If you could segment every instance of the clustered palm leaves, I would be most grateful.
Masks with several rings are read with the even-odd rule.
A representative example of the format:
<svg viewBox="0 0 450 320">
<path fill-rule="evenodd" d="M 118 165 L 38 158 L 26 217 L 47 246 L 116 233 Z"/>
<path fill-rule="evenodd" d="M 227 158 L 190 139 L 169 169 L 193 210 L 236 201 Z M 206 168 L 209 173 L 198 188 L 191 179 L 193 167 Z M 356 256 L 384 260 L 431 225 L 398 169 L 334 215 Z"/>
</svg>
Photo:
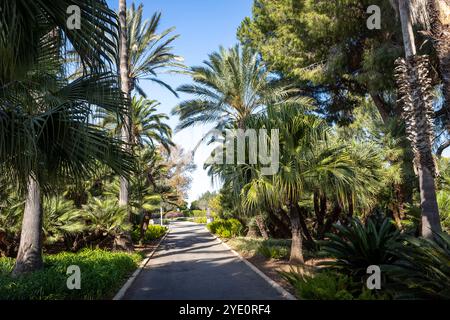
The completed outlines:
<svg viewBox="0 0 450 320">
<path fill-rule="evenodd" d="M 173 50 L 172 43 L 180 36 L 172 34 L 175 28 L 167 29 L 159 33 L 158 29 L 161 17 L 161 13 L 154 13 L 150 20 L 142 20 L 143 6 L 141 3 L 136 10 L 134 2 L 127 11 L 127 25 L 129 56 L 129 77 L 131 81 L 131 91 L 136 90 L 138 94 L 146 98 L 147 96 L 140 84 L 140 80 L 147 80 L 161 85 L 176 95 L 178 94 L 166 83 L 158 78 L 158 74 L 167 70 L 182 69 L 184 68 L 182 57 L 176 55 L 171 51 Z"/>
<path fill-rule="evenodd" d="M 166 114 L 156 112 L 160 105 L 157 101 L 134 96 L 130 104 L 131 136 L 131 141 L 132 145 L 142 148 L 146 147 L 154 149 L 158 144 L 163 146 L 167 149 L 174 145 L 171 140 L 172 132 L 171 127 L 164 122 L 169 118 Z M 117 135 L 119 134 L 122 128 L 122 124 L 118 124 L 113 114 L 101 115 L 104 126 L 112 131 Z"/>
<path fill-rule="evenodd" d="M 204 62 L 204 66 L 192 67 L 189 73 L 195 83 L 179 87 L 178 91 L 195 96 L 195 98 L 182 102 L 172 112 L 180 117 L 180 123 L 177 128 L 181 129 L 200 124 L 214 124 L 219 130 L 232 123 L 241 128 L 246 118 L 253 114 L 264 110 L 264 106 L 272 102 L 285 100 L 294 95 L 295 90 L 287 86 L 277 83 L 276 79 L 269 72 L 257 54 L 247 47 L 236 46 L 228 50 L 222 47 L 218 51 L 209 55 L 209 59 Z"/>
<path fill-rule="evenodd" d="M 235 198 L 240 199 L 235 209 L 251 215 L 259 215 L 265 212 L 280 212 L 286 215 L 290 220 L 293 238 L 298 240 L 292 243 L 291 262 L 303 262 L 301 237 L 311 240 L 311 235 L 306 223 L 312 200 L 316 201 L 320 197 L 322 204 L 321 208 L 314 206 L 314 212 L 316 216 L 316 231 L 319 238 L 332 227 L 333 223 L 337 221 L 343 211 L 353 216 L 353 209 L 363 208 L 373 203 L 372 199 L 380 184 L 380 174 L 381 160 L 376 151 L 370 144 L 359 144 L 355 142 L 335 142 L 332 130 L 322 119 L 307 112 L 312 108 L 306 99 L 299 104 L 280 104 L 268 107 L 264 113 L 250 117 L 243 123 L 246 128 L 254 129 L 277 130 L 278 134 L 279 160 L 279 171 L 267 175 L 262 164 L 220 164 L 214 163 L 206 165 L 209 169 L 209 174 L 222 180 L 225 188 L 233 193 Z M 327 203 L 333 204 L 331 211 L 326 208 Z M 229 152 L 225 143 L 225 153 Z M 236 154 L 237 149 L 233 149 L 232 153 Z M 211 157 L 217 157 L 214 153 Z"/>
</svg>

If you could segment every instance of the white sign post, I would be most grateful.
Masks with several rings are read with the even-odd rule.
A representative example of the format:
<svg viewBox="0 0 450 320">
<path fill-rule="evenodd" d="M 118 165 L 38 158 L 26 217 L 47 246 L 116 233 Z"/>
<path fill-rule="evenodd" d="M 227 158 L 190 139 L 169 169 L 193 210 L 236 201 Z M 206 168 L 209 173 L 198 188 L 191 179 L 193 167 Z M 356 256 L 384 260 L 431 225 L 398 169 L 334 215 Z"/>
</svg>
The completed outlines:
<svg viewBox="0 0 450 320">
<path fill-rule="evenodd" d="M 160 207 L 160 225 L 163 226 L 163 209 L 164 208 Z"/>
</svg>

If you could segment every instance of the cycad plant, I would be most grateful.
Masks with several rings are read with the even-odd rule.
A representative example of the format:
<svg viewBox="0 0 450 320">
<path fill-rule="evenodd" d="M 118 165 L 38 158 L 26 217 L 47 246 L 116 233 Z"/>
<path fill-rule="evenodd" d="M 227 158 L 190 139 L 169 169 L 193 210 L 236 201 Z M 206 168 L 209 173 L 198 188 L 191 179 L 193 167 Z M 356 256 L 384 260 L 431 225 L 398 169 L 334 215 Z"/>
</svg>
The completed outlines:
<svg viewBox="0 0 450 320">
<path fill-rule="evenodd" d="M 83 214 L 80 210 L 76 209 L 73 202 L 59 197 L 46 197 L 43 202 L 43 210 L 44 214 L 43 225 L 43 230 L 44 242 L 47 244 L 51 244 L 59 241 L 68 240 L 69 237 L 72 237 L 83 232 L 86 228 L 83 218 Z"/>
<path fill-rule="evenodd" d="M 83 217 L 85 220 L 87 225 L 87 229 L 90 235 L 91 241 L 109 237 L 114 239 L 120 237 L 124 231 L 131 231 L 131 225 L 128 221 L 128 215 L 127 211 L 123 206 L 119 206 L 117 200 L 113 199 L 103 199 L 94 197 L 88 204 L 83 206 Z"/>
<path fill-rule="evenodd" d="M 383 269 L 394 282 L 389 288 L 393 290 L 395 298 L 446 299 L 450 299 L 450 235 L 443 233 L 435 234 L 434 240 L 420 238 L 408 237 L 403 241 L 390 248 L 389 253 L 399 258 L 393 264 L 383 266 Z"/>
<path fill-rule="evenodd" d="M 330 261 L 324 261 L 320 264 L 331 269 L 351 276 L 356 280 L 361 281 L 363 276 L 367 274 L 367 268 L 371 265 L 376 265 L 378 266 L 392 263 L 396 260 L 396 256 L 390 251 L 395 242 L 399 240 L 400 234 L 393 221 L 386 218 L 380 222 L 373 218 L 370 218 L 364 223 L 357 218 L 353 218 L 348 225 L 336 224 L 335 228 L 337 232 L 327 234 L 327 239 L 321 242 L 321 254 L 325 257 L 333 259 Z"/>
</svg>

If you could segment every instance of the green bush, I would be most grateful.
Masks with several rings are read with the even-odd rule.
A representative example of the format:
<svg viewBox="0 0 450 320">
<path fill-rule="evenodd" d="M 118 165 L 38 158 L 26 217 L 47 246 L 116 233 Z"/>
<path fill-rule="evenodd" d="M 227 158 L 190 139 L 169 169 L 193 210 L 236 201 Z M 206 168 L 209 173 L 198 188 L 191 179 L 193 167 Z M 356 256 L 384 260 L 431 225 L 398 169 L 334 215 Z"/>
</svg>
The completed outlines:
<svg viewBox="0 0 450 320">
<path fill-rule="evenodd" d="M 290 272 L 281 272 L 281 276 L 291 284 L 296 289 L 296 294 L 300 299 L 311 300 L 370 300 L 387 299 L 388 295 L 380 295 L 374 291 L 370 291 L 365 287 L 352 281 L 351 277 L 333 272 L 318 272 L 312 275 L 306 275 L 298 271 L 291 270 Z"/>
<path fill-rule="evenodd" d="M 219 236 L 219 237 L 228 238 L 239 236 L 243 231 L 244 228 L 240 221 L 236 219 L 231 218 L 231 219 L 224 220 L 222 219 L 218 219 L 212 222 L 207 225 L 208 229 L 213 233 Z"/>
<path fill-rule="evenodd" d="M 194 220 L 195 223 L 204 224 L 208 223 L 207 222 L 207 218 L 205 217 L 195 217 Z"/>
<path fill-rule="evenodd" d="M 63 299 L 105 299 L 112 298 L 131 272 L 135 270 L 138 264 L 142 259 L 141 255 L 135 253 L 131 254 L 119 252 L 110 252 L 101 250 L 84 249 L 77 253 L 71 253 L 65 252 L 54 255 L 48 255 L 44 256 L 44 269 L 14 279 L 10 275 L 14 265 L 14 259 L 10 258 L 0 258 L 0 299 L 28 299 L 42 299 L 46 300 Z M 81 290 L 68 290 L 66 283 L 68 277 L 67 273 L 67 267 L 71 265 L 76 265 L 80 267 L 81 273 Z"/>
<path fill-rule="evenodd" d="M 149 225 L 145 233 L 144 234 L 144 240 L 143 238 L 144 243 L 152 241 L 161 238 L 167 231 L 167 227 L 158 225 Z M 140 238 L 140 231 L 139 229 L 135 229 L 132 233 L 132 238 L 134 242 L 139 242 Z"/>
<path fill-rule="evenodd" d="M 206 217 L 206 211 L 204 210 L 192 210 L 192 215 L 195 217 Z"/>
<path fill-rule="evenodd" d="M 263 256 L 268 259 L 285 259 L 289 257 L 290 253 L 290 248 L 285 246 L 275 245 L 273 246 L 265 244 L 263 244 L 257 249 L 257 253 L 261 254 Z"/>
</svg>

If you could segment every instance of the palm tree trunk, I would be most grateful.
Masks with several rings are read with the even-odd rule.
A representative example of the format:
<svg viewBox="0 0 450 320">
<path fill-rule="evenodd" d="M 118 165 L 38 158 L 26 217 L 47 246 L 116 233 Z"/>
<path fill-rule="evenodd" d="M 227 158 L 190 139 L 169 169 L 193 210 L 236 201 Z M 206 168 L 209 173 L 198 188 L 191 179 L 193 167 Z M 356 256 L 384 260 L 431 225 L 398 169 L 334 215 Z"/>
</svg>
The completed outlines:
<svg viewBox="0 0 450 320">
<path fill-rule="evenodd" d="M 37 270 L 43 267 L 42 252 L 42 233 L 43 213 L 42 209 L 40 187 L 37 179 L 29 175 L 27 187 L 27 194 L 21 232 L 20 243 L 15 265 L 13 272 L 13 275 L 18 275 Z"/>
<path fill-rule="evenodd" d="M 267 229 L 265 225 L 264 218 L 261 214 L 260 214 L 255 217 L 256 226 L 257 225 L 261 235 L 265 241 L 269 239 L 269 235 L 267 231 Z"/>
<path fill-rule="evenodd" d="M 120 71 L 121 89 L 128 103 L 131 97 L 130 90 L 130 83 L 128 65 L 128 55 L 127 32 L 127 26 L 126 15 L 127 7 L 126 0 L 119 0 L 119 13 L 120 35 Z M 120 177 L 120 187 L 119 204 L 123 206 L 128 206 L 129 199 L 129 181 L 124 177 Z M 128 112 L 124 119 L 121 132 L 122 140 L 126 143 L 130 143 L 130 125 L 129 108 L 127 108 Z"/>
<path fill-rule="evenodd" d="M 299 213 L 295 206 L 291 204 L 288 206 L 288 210 L 289 217 L 291 224 L 291 232 L 292 234 L 291 249 L 289 262 L 293 264 L 304 264 L 303 249 L 303 242 L 301 230 L 300 219 Z"/>
<path fill-rule="evenodd" d="M 415 154 L 415 164 L 419 180 L 422 214 L 422 228 L 421 235 L 426 238 L 433 239 L 433 233 L 441 231 L 439 212 L 436 197 L 435 184 L 434 180 L 435 176 L 435 167 L 432 151 L 432 124 L 429 116 L 432 111 L 429 95 L 426 94 L 428 90 L 425 86 L 429 85 L 427 70 L 424 59 L 416 56 L 416 50 L 408 0 L 399 0 L 399 10 L 401 21 L 403 37 L 406 59 L 400 67 L 400 92 L 403 96 L 404 111 L 408 134 L 410 140 Z"/>
</svg>

